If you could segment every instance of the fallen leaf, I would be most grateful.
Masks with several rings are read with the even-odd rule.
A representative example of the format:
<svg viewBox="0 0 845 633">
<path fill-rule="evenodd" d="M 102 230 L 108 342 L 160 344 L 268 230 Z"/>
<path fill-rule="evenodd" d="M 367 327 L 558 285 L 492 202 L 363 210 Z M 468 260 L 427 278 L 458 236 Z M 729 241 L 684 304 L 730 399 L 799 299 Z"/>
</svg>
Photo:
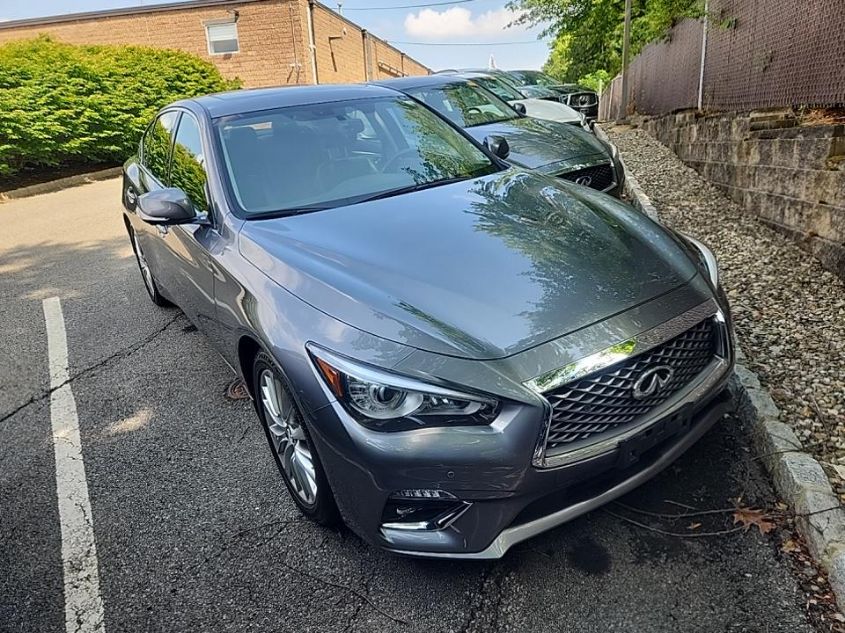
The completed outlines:
<svg viewBox="0 0 845 633">
<path fill-rule="evenodd" d="M 233 400 L 242 400 L 249 399 L 250 395 L 247 387 L 244 381 L 240 379 L 236 379 L 228 385 L 225 394 L 226 398 Z"/>
<path fill-rule="evenodd" d="M 768 534 L 775 526 L 775 525 L 762 510 L 742 507 L 738 507 L 733 514 L 734 524 L 740 523 L 746 532 L 753 526 L 757 527 L 761 534 Z"/>
<path fill-rule="evenodd" d="M 702 524 L 697 522 L 693 522 L 695 523 L 692 523 L 686 528 L 690 530 L 695 530 L 701 527 Z"/>
<path fill-rule="evenodd" d="M 782 551 L 788 553 L 800 551 L 800 548 L 797 544 L 793 539 L 788 539 L 782 544 L 781 549 Z"/>
</svg>

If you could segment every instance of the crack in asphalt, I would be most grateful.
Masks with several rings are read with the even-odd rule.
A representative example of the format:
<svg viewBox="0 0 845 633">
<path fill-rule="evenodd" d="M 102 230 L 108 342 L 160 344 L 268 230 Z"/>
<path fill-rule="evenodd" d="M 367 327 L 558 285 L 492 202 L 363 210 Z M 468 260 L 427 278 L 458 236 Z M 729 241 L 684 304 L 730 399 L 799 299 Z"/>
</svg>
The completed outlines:
<svg viewBox="0 0 845 633">
<path fill-rule="evenodd" d="M 507 562 L 501 562 L 482 573 L 480 586 L 474 595 L 467 620 L 457 633 L 480 633 L 486 631 L 496 632 L 500 630 L 499 624 L 501 607 L 505 598 L 505 593 L 503 589 L 505 583 L 513 571 L 511 565 Z"/>
<path fill-rule="evenodd" d="M 32 396 L 26 401 L 22 403 L 0 417 L 0 424 L 10 419 L 24 409 L 49 397 L 56 391 L 80 378 L 92 373 L 119 358 L 125 358 L 140 350 L 155 340 L 175 323 L 184 316 L 180 311 L 161 327 L 151 333 L 142 340 L 120 349 L 112 354 L 70 376 L 68 379 L 57 385 Z"/>
<path fill-rule="evenodd" d="M 326 579 L 309 571 L 291 564 L 285 559 L 278 561 L 286 569 L 317 582 L 325 586 L 337 588 L 352 594 L 357 597 L 365 604 L 384 617 L 391 620 L 396 623 L 404 625 L 409 623 L 405 620 L 392 614 L 378 606 L 367 594 L 346 585 Z"/>
<path fill-rule="evenodd" d="M 364 600 L 359 600 L 353 612 L 347 622 L 344 628 L 344 631 L 350 631 L 366 603 Z M 376 573 L 376 568 L 373 566 L 368 576 L 362 580 L 363 592 L 365 595 L 369 597 L 370 584 L 374 578 Z"/>
<path fill-rule="evenodd" d="M 218 543 L 220 549 L 213 549 L 217 546 L 212 544 L 212 551 L 201 560 L 188 568 L 188 572 L 192 572 L 219 558 L 225 553 L 239 540 L 248 534 L 260 530 L 274 526 L 279 526 L 273 533 L 257 542 L 254 547 L 256 548 L 263 547 L 280 536 L 284 531 L 292 525 L 302 523 L 304 519 L 298 518 L 292 519 L 282 519 L 272 521 L 246 528 L 240 530 L 224 537 L 222 544 Z"/>
</svg>

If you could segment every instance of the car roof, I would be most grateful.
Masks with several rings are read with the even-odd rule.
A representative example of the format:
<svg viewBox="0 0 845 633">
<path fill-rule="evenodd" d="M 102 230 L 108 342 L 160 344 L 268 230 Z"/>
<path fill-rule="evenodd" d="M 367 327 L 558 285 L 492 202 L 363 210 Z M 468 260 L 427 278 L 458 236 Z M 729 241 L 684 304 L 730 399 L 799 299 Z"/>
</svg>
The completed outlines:
<svg viewBox="0 0 845 633">
<path fill-rule="evenodd" d="M 430 86 L 436 87 L 444 85 L 465 83 L 467 79 L 454 74 L 441 74 L 433 75 L 408 77 L 372 82 L 376 85 L 401 91 L 416 88 Z"/>
<path fill-rule="evenodd" d="M 508 71 L 502 69 L 492 68 L 456 68 L 454 69 L 443 69 L 434 74 L 454 74 L 474 72 L 489 74 L 502 73 L 507 73 Z"/>
<path fill-rule="evenodd" d="M 205 109 L 212 118 L 276 108 L 384 96 L 396 95 L 395 91 L 376 85 L 361 84 L 337 85 L 322 85 L 279 87 L 239 90 L 212 94 L 181 101 L 172 105 L 181 105 L 196 104 Z"/>
<path fill-rule="evenodd" d="M 461 77 L 461 78 L 470 79 L 481 77 L 493 78 L 497 78 L 495 71 L 473 70 L 464 70 L 455 72 L 452 76 Z"/>
</svg>

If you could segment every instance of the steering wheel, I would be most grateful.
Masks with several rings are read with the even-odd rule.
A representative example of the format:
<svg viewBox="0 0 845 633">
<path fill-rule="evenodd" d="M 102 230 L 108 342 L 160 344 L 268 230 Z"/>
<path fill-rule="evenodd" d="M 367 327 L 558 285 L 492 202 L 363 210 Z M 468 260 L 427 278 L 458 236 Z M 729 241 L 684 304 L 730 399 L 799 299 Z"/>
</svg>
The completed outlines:
<svg viewBox="0 0 845 633">
<path fill-rule="evenodd" d="M 482 113 L 481 109 L 477 107 L 470 107 L 466 109 L 465 113 L 468 115 L 481 115 Z"/>
<path fill-rule="evenodd" d="M 409 148 L 400 151 L 389 159 L 382 168 L 382 172 L 385 173 L 393 172 L 392 166 L 393 168 L 401 159 L 412 156 L 418 160 L 420 155 L 416 149 Z"/>
</svg>

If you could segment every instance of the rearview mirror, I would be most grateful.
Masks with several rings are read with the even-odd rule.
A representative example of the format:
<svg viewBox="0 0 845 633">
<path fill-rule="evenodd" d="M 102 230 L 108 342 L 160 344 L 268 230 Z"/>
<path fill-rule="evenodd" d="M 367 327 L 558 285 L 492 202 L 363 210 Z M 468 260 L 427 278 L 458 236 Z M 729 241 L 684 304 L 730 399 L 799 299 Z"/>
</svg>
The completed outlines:
<svg viewBox="0 0 845 633">
<path fill-rule="evenodd" d="M 517 112 L 522 115 L 526 115 L 527 112 L 525 104 L 524 104 L 520 102 L 515 102 L 517 103 L 512 104 L 512 108 Z"/>
<path fill-rule="evenodd" d="M 136 210 L 141 219 L 151 224 L 183 224 L 197 221 L 198 215 L 188 196 L 179 188 L 165 188 L 146 193 L 138 197 Z"/>
<path fill-rule="evenodd" d="M 503 136 L 489 136 L 484 139 L 485 146 L 496 156 L 501 159 L 505 159 L 509 156 L 510 150 L 508 142 Z"/>
</svg>

